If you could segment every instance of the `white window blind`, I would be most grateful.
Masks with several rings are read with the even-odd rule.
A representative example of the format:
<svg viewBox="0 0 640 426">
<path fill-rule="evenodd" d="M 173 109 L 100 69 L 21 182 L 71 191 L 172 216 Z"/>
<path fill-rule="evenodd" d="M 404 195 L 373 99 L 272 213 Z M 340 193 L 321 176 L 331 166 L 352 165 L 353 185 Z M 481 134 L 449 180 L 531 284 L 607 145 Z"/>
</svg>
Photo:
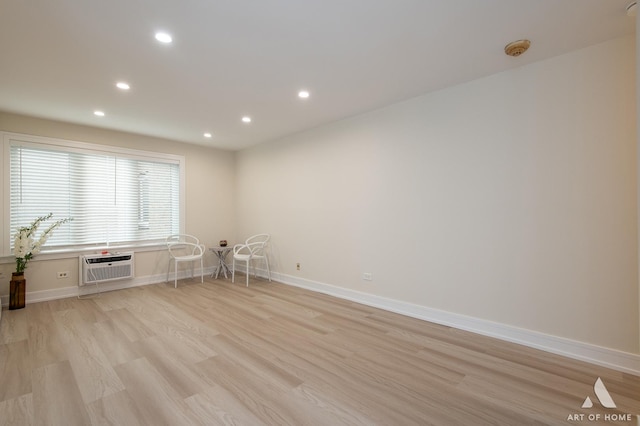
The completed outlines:
<svg viewBox="0 0 640 426">
<path fill-rule="evenodd" d="M 37 217 L 53 212 L 53 220 L 68 218 L 74 219 L 56 230 L 45 246 L 51 248 L 113 245 L 159 241 L 174 233 L 178 233 L 180 228 L 180 162 L 176 160 L 140 158 L 121 152 L 106 152 L 102 149 L 94 150 L 67 146 L 27 143 L 11 143 L 10 148 L 10 223 L 12 236 L 18 227 L 28 225 Z"/>
</svg>

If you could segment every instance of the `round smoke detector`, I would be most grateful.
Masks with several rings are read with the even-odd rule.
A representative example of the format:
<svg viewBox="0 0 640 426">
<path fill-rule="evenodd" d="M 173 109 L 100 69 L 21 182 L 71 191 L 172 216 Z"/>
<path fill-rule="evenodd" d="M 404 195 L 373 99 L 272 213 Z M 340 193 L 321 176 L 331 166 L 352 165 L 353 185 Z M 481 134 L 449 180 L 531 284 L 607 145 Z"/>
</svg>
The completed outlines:
<svg viewBox="0 0 640 426">
<path fill-rule="evenodd" d="M 522 40 L 515 41 L 506 45 L 504 49 L 506 54 L 509 56 L 515 57 L 519 56 L 525 52 L 529 48 L 531 43 L 529 40 L 524 39 Z"/>
</svg>

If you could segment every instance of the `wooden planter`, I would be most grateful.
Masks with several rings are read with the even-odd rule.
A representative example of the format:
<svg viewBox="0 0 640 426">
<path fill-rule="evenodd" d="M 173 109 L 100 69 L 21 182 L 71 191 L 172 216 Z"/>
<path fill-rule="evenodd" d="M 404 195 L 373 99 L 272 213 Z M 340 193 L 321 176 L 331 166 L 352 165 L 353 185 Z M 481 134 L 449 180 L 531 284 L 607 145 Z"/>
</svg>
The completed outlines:
<svg viewBox="0 0 640 426">
<path fill-rule="evenodd" d="M 10 294 L 9 309 L 11 310 L 25 308 L 25 303 L 26 281 L 23 271 L 22 273 L 12 272 L 12 278 L 10 284 Z"/>
</svg>

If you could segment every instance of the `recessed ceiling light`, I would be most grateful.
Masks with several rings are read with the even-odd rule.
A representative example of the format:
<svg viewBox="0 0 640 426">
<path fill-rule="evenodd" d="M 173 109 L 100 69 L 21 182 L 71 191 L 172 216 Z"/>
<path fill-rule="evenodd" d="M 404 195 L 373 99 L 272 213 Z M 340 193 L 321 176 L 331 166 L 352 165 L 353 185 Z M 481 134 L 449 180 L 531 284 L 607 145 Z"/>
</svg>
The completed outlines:
<svg viewBox="0 0 640 426">
<path fill-rule="evenodd" d="M 208 132 L 207 132 L 202 135 L 206 138 L 211 138 L 212 136 L 212 134 Z"/>
<path fill-rule="evenodd" d="M 116 85 L 116 87 L 122 90 L 129 90 L 130 88 L 129 84 L 128 84 L 125 82 L 117 82 Z"/>
<path fill-rule="evenodd" d="M 298 97 L 302 98 L 303 99 L 309 98 L 310 94 L 309 92 L 305 90 L 302 90 L 298 92 Z"/>
<path fill-rule="evenodd" d="M 242 122 L 246 123 L 250 123 L 252 121 L 251 117 L 247 116 L 243 116 L 245 117 L 242 117 Z"/>
<path fill-rule="evenodd" d="M 155 35 L 156 40 L 157 40 L 162 43 L 168 44 L 172 42 L 172 36 L 169 34 L 165 32 L 157 32 Z"/>
<path fill-rule="evenodd" d="M 101 117 L 105 116 L 105 113 L 103 111 L 99 110 L 95 110 L 94 113 L 94 115 Z"/>
</svg>

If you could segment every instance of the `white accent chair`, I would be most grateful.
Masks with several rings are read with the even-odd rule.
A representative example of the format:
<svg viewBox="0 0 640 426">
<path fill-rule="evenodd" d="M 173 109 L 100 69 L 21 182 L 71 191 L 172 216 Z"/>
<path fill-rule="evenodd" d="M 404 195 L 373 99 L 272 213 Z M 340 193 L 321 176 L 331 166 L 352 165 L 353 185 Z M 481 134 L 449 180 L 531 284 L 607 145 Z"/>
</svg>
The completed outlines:
<svg viewBox="0 0 640 426">
<path fill-rule="evenodd" d="M 266 265 L 269 281 L 271 281 L 270 269 L 266 249 L 270 236 L 269 234 L 257 234 L 247 239 L 244 244 L 236 244 L 233 249 L 232 274 L 232 283 L 235 282 L 236 261 L 246 263 L 246 286 L 248 287 L 249 283 L 250 267 L 252 260 L 263 260 Z M 254 275 L 257 276 L 255 265 L 254 266 Z"/>
<path fill-rule="evenodd" d="M 178 263 L 183 262 L 191 262 L 191 276 L 193 279 L 194 273 L 194 266 L 193 262 L 200 260 L 201 278 L 202 283 L 204 271 L 203 264 L 203 257 L 206 249 L 204 245 L 200 243 L 198 239 L 194 236 L 186 234 L 176 234 L 167 237 L 166 242 L 169 254 L 169 262 L 167 272 L 166 282 L 169 282 L 169 274 L 172 260 L 174 264 L 174 287 L 177 288 L 178 267 Z"/>
</svg>

